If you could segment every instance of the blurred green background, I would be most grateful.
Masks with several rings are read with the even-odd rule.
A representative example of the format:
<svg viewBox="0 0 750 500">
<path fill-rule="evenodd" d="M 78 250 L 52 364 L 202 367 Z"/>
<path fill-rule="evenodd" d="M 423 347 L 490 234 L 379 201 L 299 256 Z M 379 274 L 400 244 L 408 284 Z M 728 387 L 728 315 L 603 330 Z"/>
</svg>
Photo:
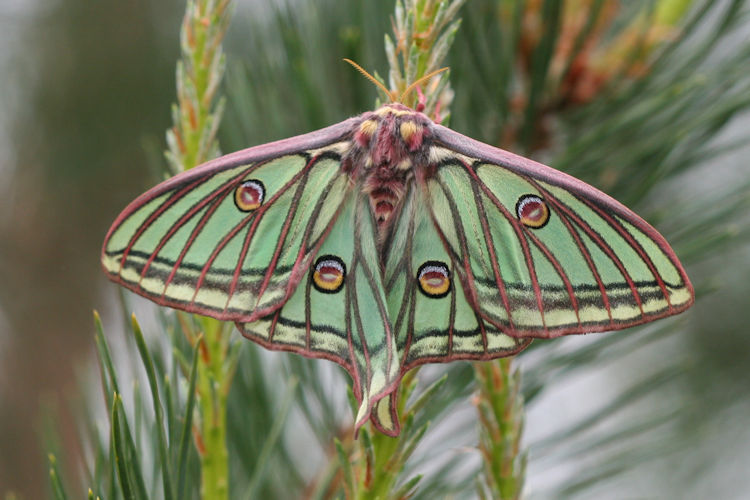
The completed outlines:
<svg viewBox="0 0 750 500">
<path fill-rule="evenodd" d="M 590 336 L 553 342 L 521 358 L 529 404 L 525 440 L 530 447 L 527 491 L 543 498 L 564 490 L 573 496 L 648 497 L 677 496 L 739 498 L 750 489 L 750 334 L 750 248 L 747 244 L 747 188 L 750 175 L 750 10 L 742 1 L 694 2 L 680 26 L 700 12 L 686 39 L 675 44 L 643 82 L 614 82 L 612 90 L 595 89 L 585 103 L 550 99 L 537 108 L 532 127 L 517 126 L 510 133 L 504 121 L 512 123 L 513 68 L 503 38 L 502 10 L 513 1 L 469 1 L 460 14 L 464 21 L 449 59 L 455 96 L 451 127 L 487 142 L 517 148 L 600 187 L 635 208 L 665 233 L 687 265 L 701 298 L 694 309 L 667 325 L 640 329 L 624 342 L 607 345 Z M 105 281 L 98 262 L 101 241 L 111 221 L 129 201 L 161 178 L 164 133 L 170 122 L 183 2 L 176 0 L 69 0 L 47 1 L 4 0 L 0 7 L 0 494 L 11 489 L 30 499 L 45 495 L 44 415 L 53 415 L 65 449 L 74 457 L 81 452 L 75 433 L 75 406 L 82 404 L 81 379 L 94 378 L 91 310 L 96 307 L 114 332 L 122 322 L 114 286 Z M 339 59 L 346 56 L 385 75 L 383 34 L 389 31 L 392 2 L 268 2 L 238 1 L 226 44 L 228 109 L 219 136 L 224 152 L 318 128 L 371 108 L 375 90 Z M 611 2 L 604 6 L 637 9 L 650 2 Z"/>
</svg>

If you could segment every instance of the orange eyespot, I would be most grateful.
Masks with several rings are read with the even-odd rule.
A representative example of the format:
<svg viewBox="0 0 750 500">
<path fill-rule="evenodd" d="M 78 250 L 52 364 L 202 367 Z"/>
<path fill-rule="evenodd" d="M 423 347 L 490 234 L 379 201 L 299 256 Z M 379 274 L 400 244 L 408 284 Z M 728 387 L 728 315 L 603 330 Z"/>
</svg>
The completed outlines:
<svg viewBox="0 0 750 500">
<path fill-rule="evenodd" d="M 317 290 L 324 293 L 336 293 L 343 287 L 346 274 L 346 269 L 345 265 L 341 259 L 332 255 L 326 255 L 317 259 L 313 269 L 312 278 L 312 283 Z"/>
<path fill-rule="evenodd" d="M 238 209 L 244 212 L 249 212 L 255 210 L 260 207 L 264 200 L 265 192 L 264 184 L 257 180 L 249 180 L 244 182 L 236 188 L 234 200 Z"/>
<path fill-rule="evenodd" d="M 425 295 L 431 298 L 440 298 L 446 296 L 450 291 L 451 285 L 450 272 L 448 268 L 444 263 L 437 261 L 428 261 L 421 265 L 417 274 L 417 279 L 419 283 L 420 289 Z"/>
<path fill-rule="evenodd" d="M 546 225 L 549 220 L 550 214 L 549 209 L 545 201 L 537 195 L 525 195 L 520 197 L 516 205 L 516 214 L 521 223 L 530 228 L 537 229 Z"/>
</svg>

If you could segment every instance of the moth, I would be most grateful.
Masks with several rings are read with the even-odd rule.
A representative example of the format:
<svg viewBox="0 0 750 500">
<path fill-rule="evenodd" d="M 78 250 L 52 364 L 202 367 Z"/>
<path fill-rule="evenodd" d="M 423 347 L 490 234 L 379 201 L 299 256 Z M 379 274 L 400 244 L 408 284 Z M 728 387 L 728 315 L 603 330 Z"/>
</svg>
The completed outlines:
<svg viewBox="0 0 750 500">
<path fill-rule="evenodd" d="M 162 305 L 233 322 L 244 336 L 267 348 L 335 361 L 350 374 L 359 406 L 355 421 L 357 429 L 369 419 L 379 431 L 392 436 L 400 434 L 395 402 L 401 376 L 417 365 L 461 360 L 489 360 L 518 353 L 534 339 L 622 329 L 678 313 L 694 303 L 693 287 L 671 247 L 655 229 L 620 203 L 581 181 L 548 167 L 462 135 L 401 104 L 393 103 L 317 131 L 229 154 L 169 179 L 137 198 L 116 219 L 103 242 L 102 265 L 110 279 Z"/>
</svg>

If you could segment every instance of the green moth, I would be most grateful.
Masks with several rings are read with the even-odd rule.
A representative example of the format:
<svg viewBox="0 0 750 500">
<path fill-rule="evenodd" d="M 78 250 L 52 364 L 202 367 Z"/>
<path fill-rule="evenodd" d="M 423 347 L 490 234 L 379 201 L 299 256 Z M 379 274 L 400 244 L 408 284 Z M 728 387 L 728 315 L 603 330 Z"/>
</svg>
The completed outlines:
<svg viewBox="0 0 750 500">
<path fill-rule="evenodd" d="M 357 429 L 369 418 L 379 430 L 394 437 L 400 430 L 394 402 L 403 373 L 420 364 L 461 360 L 488 360 L 518 353 L 536 338 L 621 329 L 681 312 L 694 303 L 692 284 L 670 246 L 655 229 L 621 204 L 587 184 L 544 165 L 476 141 L 431 121 L 426 115 L 394 102 L 322 130 L 229 154 L 165 181 L 134 200 L 116 219 L 103 244 L 102 263 L 108 278 L 160 304 L 236 323 L 243 335 L 266 348 L 332 360 L 348 370 L 360 405 L 356 420 Z"/>
</svg>

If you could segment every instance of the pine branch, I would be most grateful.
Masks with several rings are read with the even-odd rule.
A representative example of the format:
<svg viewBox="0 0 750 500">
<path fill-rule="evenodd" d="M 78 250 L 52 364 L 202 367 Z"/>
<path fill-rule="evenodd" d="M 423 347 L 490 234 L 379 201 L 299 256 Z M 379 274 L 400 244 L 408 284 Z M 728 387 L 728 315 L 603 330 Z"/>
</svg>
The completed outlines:
<svg viewBox="0 0 750 500">
<path fill-rule="evenodd" d="M 225 70 L 225 58 L 221 45 L 230 21 L 230 0 L 188 0 L 181 32 L 181 58 L 176 69 L 178 101 L 172 111 L 174 125 L 167 133 L 168 150 L 165 154 L 175 174 L 218 156 L 219 148 L 216 135 L 224 107 L 224 99 L 215 97 Z M 237 360 L 237 350 L 231 348 L 230 339 L 232 324 L 197 316 L 194 321 L 182 319 L 183 333 L 193 346 L 200 349 L 197 382 L 197 400 L 200 416 L 193 432 L 201 459 L 201 497 L 220 500 L 229 496 L 229 464 L 226 417 L 227 399 Z"/>
<path fill-rule="evenodd" d="M 175 175 L 217 156 L 219 151 L 216 133 L 224 110 L 224 98 L 215 98 L 227 64 L 221 45 L 230 21 L 230 0 L 188 0 L 180 35 L 181 43 L 181 60 L 177 62 L 176 76 L 178 101 L 172 108 L 173 126 L 167 133 L 168 150 L 165 155 Z"/>
</svg>

